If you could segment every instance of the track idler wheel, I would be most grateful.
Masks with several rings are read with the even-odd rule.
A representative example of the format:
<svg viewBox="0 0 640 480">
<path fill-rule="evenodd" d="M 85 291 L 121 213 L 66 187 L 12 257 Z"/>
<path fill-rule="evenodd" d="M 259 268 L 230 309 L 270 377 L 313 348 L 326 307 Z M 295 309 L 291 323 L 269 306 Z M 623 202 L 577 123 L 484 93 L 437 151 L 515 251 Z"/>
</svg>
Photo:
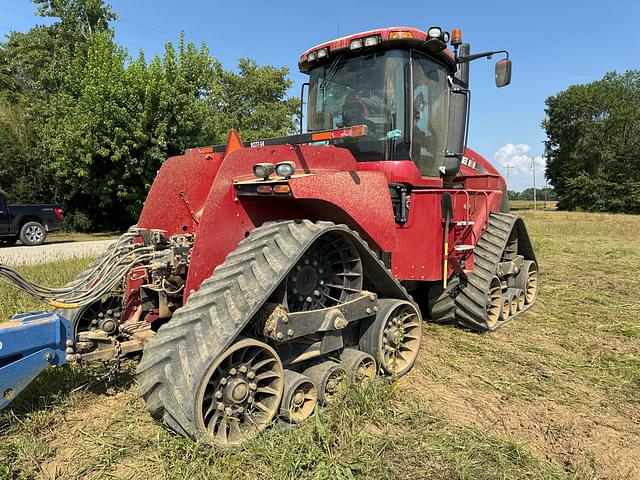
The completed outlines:
<svg viewBox="0 0 640 480">
<path fill-rule="evenodd" d="M 303 372 L 304 376 L 310 378 L 316 386 L 318 394 L 318 402 L 322 405 L 328 405 L 335 401 L 344 391 L 346 386 L 347 375 L 345 369 L 337 362 L 331 360 L 327 360 L 314 365 L 308 368 Z"/>
<path fill-rule="evenodd" d="M 282 403 L 280 407 L 280 414 L 283 419 L 291 423 L 299 423 L 310 417 L 313 413 L 317 404 L 318 398 L 318 392 L 315 384 L 310 378 L 296 372 L 287 369 L 284 374 L 284 381 L 285 383 Z"/>
<path fill-rule="evenodd" d="M 538 271 L 537 262 L 530 260 L 525 260 L 520 271 L 516 276 L 513 283 L 513 287 L 523 290 L 525 294 L 525 304 L 528 305 L 534 303 L 536 299 L 538 290 Z"/>
<path fill-rule="evenodd" d="M 368 353 L 352 348 L 345 348 L 340 356 L 340 362 L 344 369 L 346 370 L 349 381 L 355 385 L 364 385 L 375 378 L 377 371 L 377 365 L 374 357 Z"/>
<path fill-rule="evenodd" d="M 489 285 L 487 294 L 486 313 L 486 324 L 488 329 L 491 330 L 495 329 L 502 316 L 503 303 L 502 292 L 502 285 L 500 279 L 497 277 L 493 277 Z"/>
<path fill-rule="evenodd" d="M 380 301 L 378 313 L 372 322 L 363 321 L 361 326 L 360 349 L 370 354 L 377 360 L 379 367 L 384 373 L 400 377 L 408 372 L 413 366 L 417 358 L 420 348 L 422 336 L 422 319 L 420 313 L 416 308 L 414 304 L 405 300 L 387 299 Z"/>
<path fill-rule="evenodd" d="M 196 399 L 197 422 L 200 430 L 209 437 L 214 444 L 221 446 L 232 446 L 240 444 L 267 427 L 278 412 L 283 393 L 284 381 L 284 372 L 282 364 L 275 350 L 266 344 L 250 338 L 244 338 L 234 344 L 212 363 L 201 381 Z"/>
</svg>

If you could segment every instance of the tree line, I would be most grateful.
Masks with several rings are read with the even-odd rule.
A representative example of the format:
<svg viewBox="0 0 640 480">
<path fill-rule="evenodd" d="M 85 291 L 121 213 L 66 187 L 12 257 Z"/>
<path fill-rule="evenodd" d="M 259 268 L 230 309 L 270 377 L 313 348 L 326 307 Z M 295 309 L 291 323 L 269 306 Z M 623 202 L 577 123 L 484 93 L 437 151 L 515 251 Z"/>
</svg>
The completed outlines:
<svg viewBox="0 0 640 480">
<path fill-rule="evenodd" d="M 640 70 L 631 70 L 622 74 L 610 73 L 600 80 L 588 84 L 574 85 L 546 100 L 546 117 L 542 124 L 547 133 L 546 150 L 547 162 L 546 175 L 559 197 L 559 208 L 577 210 L 640 213 Z"/>
<path fill-rule="evenodd" d="M 37 15 L 55 19 L 51 25 L 38 25 L 26 32 L 11 32 L 0 46 L 0 192 L 11 202 L 62 202 L 68 213 L 68 226 L 80 230 L 120 230 L 134 223 L 157 171 L 165 159 L 191 146 L 224 143 L 229 128 L 238 129 L 245 140 L 292 133 L 300 101 L 286 96 L 291 83 L 286 67 L 260 66 L 248 58 L 241 59 L 235 71 L 225 70 L 204 44 L 198 47 L 181 36 L 176 44 L 166 43 L 164 54 L 147 59 L 142 50 L 135 57 L 113 40 L 117 14 L 102 0 L 31 0 L 38 6 Z"/>
<path fill-rule="evenodd" d="M 509 200 L 523 200 L 532 201 L 534 198 L 534 188 L 525 188 L 522 192 L 518 192 L 510 190 L 508 192 L 508 196 Z M 537 200 L 539 201 L 543 200 L 556 201 L 558 198 L 556 193 L 553 188 L 536 188 L 535 191 Z"/>
</svg>

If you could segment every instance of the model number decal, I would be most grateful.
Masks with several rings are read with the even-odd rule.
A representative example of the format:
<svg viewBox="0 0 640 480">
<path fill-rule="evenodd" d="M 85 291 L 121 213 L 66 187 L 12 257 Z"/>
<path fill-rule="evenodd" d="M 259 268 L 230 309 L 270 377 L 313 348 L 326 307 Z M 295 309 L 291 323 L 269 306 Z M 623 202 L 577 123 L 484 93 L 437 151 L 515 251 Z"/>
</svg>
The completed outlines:
<svg viewBox="0 0 640 480">
<path fill-rule="evenodd" d="M 468 166 L 470 168 L 477 170 L 476 166 L 477 164 L 475 161 L 465 156 L 463 156 L 461 164 Z"/>
<path fill-rule="evenodd" d="M 250 142 L 250 148 L 264 147 L 265 146 L 265 142 L 262 140 L 258 140 L 260 141 L 254 141 Z"/>
</svg>

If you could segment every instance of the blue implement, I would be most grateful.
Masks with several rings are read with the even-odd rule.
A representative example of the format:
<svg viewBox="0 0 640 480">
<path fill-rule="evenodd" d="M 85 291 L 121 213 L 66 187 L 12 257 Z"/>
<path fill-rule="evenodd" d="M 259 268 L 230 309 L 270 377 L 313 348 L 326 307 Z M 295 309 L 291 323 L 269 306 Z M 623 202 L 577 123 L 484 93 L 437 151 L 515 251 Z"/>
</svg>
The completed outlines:
<svg viewBox="0 0 640 480">
<path fill-rule="evenodd" d="M 4 408 L 49 365 L 62 365 L 66 363 L 66 354 L 67 342 L 73 342 L 73 329 L 70 321 L 60 315 L 44 312 L 34 312 L 15 316 L 7 322 L 0 323 L 0 409 Z"/>
</svg>

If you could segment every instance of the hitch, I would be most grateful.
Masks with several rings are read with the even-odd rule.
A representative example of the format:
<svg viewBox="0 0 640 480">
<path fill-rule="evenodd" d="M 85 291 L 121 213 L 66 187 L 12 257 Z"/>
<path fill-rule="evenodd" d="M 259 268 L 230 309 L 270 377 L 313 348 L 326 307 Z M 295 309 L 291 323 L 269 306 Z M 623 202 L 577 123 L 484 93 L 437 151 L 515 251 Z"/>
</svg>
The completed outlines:
<svg viewBox="0 0 640 480">
<path fill-rule="evenodd" d="M 15 316 L 7 322 L 0 323 L 0 409 L 4 408 L 47 367 L 51 365 L 55 366 L 67 363 L 66 354 L 66 349 L 73 346 L 73 329 L 70 321 L 60 315 L 44 312 L 35 312 Z"/>
</svg>

